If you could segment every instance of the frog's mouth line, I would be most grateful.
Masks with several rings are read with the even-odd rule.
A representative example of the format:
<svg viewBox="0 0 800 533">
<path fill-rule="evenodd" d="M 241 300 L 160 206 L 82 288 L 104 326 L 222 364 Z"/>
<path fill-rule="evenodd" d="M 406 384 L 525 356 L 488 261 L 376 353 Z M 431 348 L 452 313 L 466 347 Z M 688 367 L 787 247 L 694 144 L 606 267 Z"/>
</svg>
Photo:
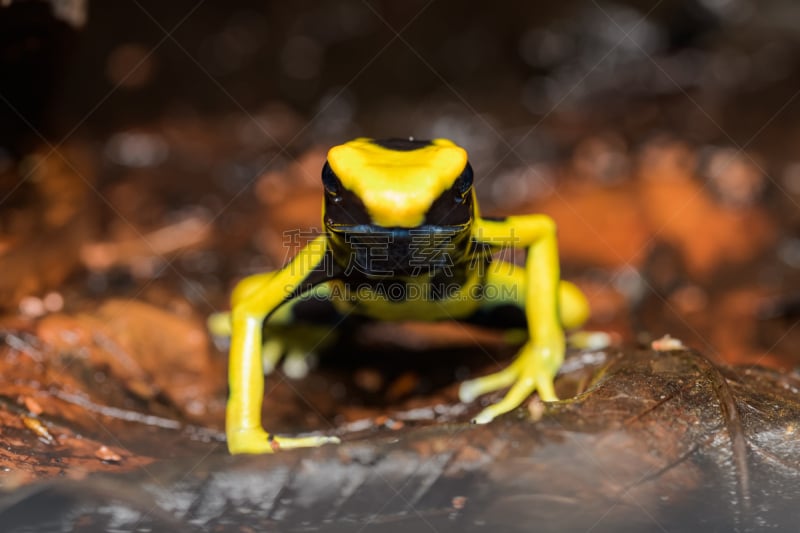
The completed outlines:
<svg viewBox="0 0 800 533">
<path fill-rule="evenodd" d="M 399 227 L 385 227 L 374 224 L 326 224 L 326 229 L 337 236 L 341 235 L 368 236 L 375 238 L 386 236 L 391 238 L 400 240 L 415 237 L 419 240 L 425 236 L 432 236 L 435 238 L 445 238 L 449 236 L 455 237 L 469 230 L 471 225 L 470 223 L 454 225 L 423 225 L 411 228 Z"/>
<path fill-rule="evenodd" d="M 469 224 L 449 226 L 440 226 L 426 225 L 415 228 L 388 228 L 370 224 L 328 226 L 330 247 L 335 261 L 348 273 L 354 272 L 369 276 L 394 277 L 420 274 L 422 270 L 429 271 L 447 270 L 461 264 L 470 247 L 465 244 L 471 237 L 471 228 Z"/>
</svg>

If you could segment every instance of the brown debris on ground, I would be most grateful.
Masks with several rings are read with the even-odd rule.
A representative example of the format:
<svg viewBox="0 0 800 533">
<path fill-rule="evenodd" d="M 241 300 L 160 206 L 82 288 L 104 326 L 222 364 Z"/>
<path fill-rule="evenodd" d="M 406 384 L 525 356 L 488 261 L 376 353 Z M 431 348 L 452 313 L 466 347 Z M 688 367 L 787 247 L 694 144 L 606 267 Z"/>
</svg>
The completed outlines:
<svg viewBox="0 0 800 533">
<path fill-rule="evenodd" d="M 4 445 L 0 448 L 0 470 L 3 474 L 0 484 L 0 489 L 8 491 L 44 479 L 57 479 L 63 477 L 78 480 L 96 472 L 120 472 L 134 470 L 152 462 L 152 458 L 131 452 L 119 445 L 113 435 L 107 435 L 105 441 L 88 438 L 75 431 L 70 425 L 59 422 L 57 413 L 45 414 L 41 419 L 6 401 L 0 401 L 0 437 Z"/>
<path fill-rule="evenodd" d="M 3 195 L 3 205 L 0 216 L 0 309 L 14 309 L 23 297 L 41 293 L 59 286 L 79 265 L 79 249 L 90 237 L 92 217 L 90 193 L 94 176 L 93 161 L 82 147 L 73 146 L 68 149 L 54 151 L 43 148 L 0 173 L 0 190 L 10 190 Z"/>
<path fill-rule="evenodd" d="M 8 470 L 25 472 L 25 476 L 14 479 L 17 484 L 60 475 L 80 475 L 108 469 L 111 465 L 125 469 L 135 468 L 152 461 L 152 457 L 174 452 L 181 448 L 160 449 L 147 442 L 161 433 L 161 439 L 206 441 L 217 438 L 224 408 L 224 362 L 212 356 L 203 322 L 196 317 L 181 317 L 144 303 L 128 300 L 108 300 L 90 312 L 71 314 L 50 314 L 38 320 L 5 321 L 0 327 L 3 343 L 0 354 L 0 415 L 3 419 L 0 434 Z M 201 423 L 203 427 L 193 428 L 192 421 Z"/>
<path fill-rule="evenodd" d="M 216 414 L 209 404 L 224 389 L 224 368 L 219 360 L 212 357 L 205 321 L 200 317 L 181 317 L 144 303 L 132 300 L 109 300 L 98 307 L 94 312 L 70 316 L 62 314 L 49 315 L 36 324 L 36 333 L 47 349 L 59 355 L 78 352 L 89 367 L 109 373 L 109 377 L 124 385 L 128 392 L 147 402 L 160 398 L 164 399 L 182 415 L 188 419 L 206 422 Z"/>
</svg>

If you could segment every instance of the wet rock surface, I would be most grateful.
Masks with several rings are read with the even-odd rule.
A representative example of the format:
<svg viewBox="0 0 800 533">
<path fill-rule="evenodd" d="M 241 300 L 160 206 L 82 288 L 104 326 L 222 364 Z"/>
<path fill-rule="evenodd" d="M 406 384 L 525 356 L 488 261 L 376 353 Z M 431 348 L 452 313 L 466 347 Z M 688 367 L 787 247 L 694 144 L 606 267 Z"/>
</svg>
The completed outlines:
<svg viewBox="0 0 800 533">
<path fill-rule="evenodd" d="M 171 529 L 181 531 L 231 531 L 277 529 L 284 531 L 403 531 L 430 526 L 440 531 L 526 531 L 535 523 L 537 530 L 653 531 L 704 528 L 747 531 L 768 529 L 789 530 L 794 524 L 798 469 L 797 421 L 800 416 L 799 377 L 765 370 L 718 369 L 697 353 L 677 350 L 575 354 L 567 363 L 573 370 L 560 378 L 562 387 L 575 387 L 591 374 L 588 388 L 572 399 L 547 405 L 540 419 L 534 422 L 524 408 L 486 427 L 465 424 L 463 414 L 446 423 L 434 417 L 399 430 L 340 431 L 342 445 L 256 457 L 228 457 L 219 445 L 209 446 L 207 452 L 149 464 L 130 474 L 98 474 L 82 481 L 58 481 L 26 487 L 1 500 L 3 521 L 9 531 Z M 34 518 L 30 510 L 48 505 L 49 516 Z M 440 405 L 432 409 L 443 414 L 453 406 Z M 388 415 L 402 420 L 403 412 Z"/>
</svg>

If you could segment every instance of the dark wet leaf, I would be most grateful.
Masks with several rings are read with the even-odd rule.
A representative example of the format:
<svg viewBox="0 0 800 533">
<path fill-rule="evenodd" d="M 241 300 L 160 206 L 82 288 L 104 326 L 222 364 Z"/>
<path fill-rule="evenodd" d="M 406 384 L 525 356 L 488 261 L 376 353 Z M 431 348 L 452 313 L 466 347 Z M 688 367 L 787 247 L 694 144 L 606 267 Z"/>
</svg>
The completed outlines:
<svg viewBox="0 0 800 533">
<path fill-rule="evenodd" d="M 575 398 L 548 406 L 540 422 L 529 421 L 524 409 L 488 426 L 442 423 L 376 435 L 351 434 L 341 446 L 255 457 L 229 457 L 219 448 L 210 454 L 145 466 L 134 474 L 92 477 L 84 481 L 36 485 L 5 498 L 1 518 L 13 531 L 73 529 L 77 531 L 100 531 L 104 528 L 197 531 L 259 531 L 272 528 L 284 531 L 529 531 L 535 525 L 536 531 L 637 531 L 789 529 L 793 527 L 800 490 L 800 441 L 796 438 L 800 416 L 800 379 L 761 369 L 719 370 L 702 357 L 689 351 L 645 352 L 574 357 L 566 367 L 574 369 L 561 378 L 561 387 L 574 388 L 588 369 L 595 377 L 588 389 Z M 46 504 L 54 511 L 45 519 L 33 511 Z M 604 363 L 589 368 L 581 362 L 605 359 Z"/>
</svg>

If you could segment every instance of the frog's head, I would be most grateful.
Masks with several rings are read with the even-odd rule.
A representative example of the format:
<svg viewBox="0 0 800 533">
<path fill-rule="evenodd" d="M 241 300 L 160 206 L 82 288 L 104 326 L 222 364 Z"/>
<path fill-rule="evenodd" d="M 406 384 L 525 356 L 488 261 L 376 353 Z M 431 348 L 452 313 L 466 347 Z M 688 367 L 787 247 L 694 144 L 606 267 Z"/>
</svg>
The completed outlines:
<svg viewBox="0 0 800 533">
<path fill-rule="evenodd" d="M 329 231 L 345 231 L 349 228 L 372 229 L 453 228 L 468 229 L 474 216 L 472 185 L 473 174 L 464 149 L 445 139 L 424 140 L 404 139 L 376 140 L 360 138 L 332 148 L 322 172 L 325 195 L 323 222 Z"/>
</svg>

